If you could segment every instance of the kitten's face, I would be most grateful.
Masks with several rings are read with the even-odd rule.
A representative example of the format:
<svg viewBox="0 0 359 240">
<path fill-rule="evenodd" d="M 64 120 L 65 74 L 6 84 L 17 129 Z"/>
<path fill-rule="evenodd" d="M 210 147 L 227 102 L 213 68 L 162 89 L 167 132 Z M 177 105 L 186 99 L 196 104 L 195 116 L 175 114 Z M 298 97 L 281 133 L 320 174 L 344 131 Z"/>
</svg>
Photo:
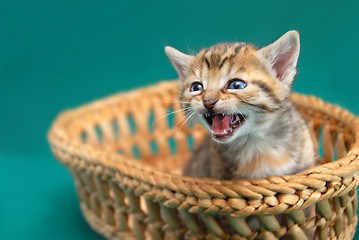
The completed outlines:
<svg viewBox="0 0 359 240">
<path fill-rule="evenodd" d="M 289 96 L 290 88 L 290 84 L 293 79 L 293 74 L 286 71 L 281 75 L 279 75 L 281 69 L 273 69 L 273 65 L 267 60 L 266 52 L 262 51 L 251 45 L 240 43 L 222 43 L 203 50 L 195 56 L 184 55 L 177 55 L 178 59 L 174 58 L 169 55 L 173 62 L 182 60 L 181 65 L 175 65 L 181 77 L 181 97 L 182 106 L 191 118 L 195 119 L 211 132 L 215 141 L 219 142 L 228 143 L 242 136 L 246 136 L 257 131 L 266 126 L 266 122 L 270 121 L 274 114 L 283 104 Z M 292 78 L 288 80 L 288 76 Z"/>
</svg>

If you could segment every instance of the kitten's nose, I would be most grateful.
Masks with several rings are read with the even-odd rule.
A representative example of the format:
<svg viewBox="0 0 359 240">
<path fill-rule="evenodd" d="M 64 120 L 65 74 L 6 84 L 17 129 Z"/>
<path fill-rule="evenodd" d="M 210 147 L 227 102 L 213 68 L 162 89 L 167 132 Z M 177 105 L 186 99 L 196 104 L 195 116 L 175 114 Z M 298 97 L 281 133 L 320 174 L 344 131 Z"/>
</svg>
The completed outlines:
<svg viewBox="0 0 359 240">
<path fill-rule="evenodd" d="M 212 111 L 216 102 L 218 101 L 218 98 L 211 98 L 207 99 L 203 99 L 203 103 L 205 107 L 206 107 L 208 111 Z"/>
</svg>

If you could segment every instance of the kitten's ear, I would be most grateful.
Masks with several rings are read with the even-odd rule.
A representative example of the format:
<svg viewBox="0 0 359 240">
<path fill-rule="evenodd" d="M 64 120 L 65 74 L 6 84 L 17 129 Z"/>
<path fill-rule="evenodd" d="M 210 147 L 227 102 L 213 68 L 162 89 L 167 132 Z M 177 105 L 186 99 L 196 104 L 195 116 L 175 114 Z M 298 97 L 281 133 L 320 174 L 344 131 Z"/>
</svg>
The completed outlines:
<svg viewBox="0 0 359 240">
<path fill-rule="evenodd" d="M 167 46 L 166 45 L 165 50 L 166 54 L 170 60 L 177 71 L 179 75 L 182 79 L 186 77 L 188 73 L 190 63 L 194 58 L 194 56 L 188 55 L 181 52 L 174 48 Z"/>
<path fill-rule="evenodd" d="M 300 49 L 299 33 L 293 30 L 289 31 L 273 43 L 263 48 L 258 51 L 259 56 L 262 60 L 264 58 L 270 65 L 270 66 L 275 72 L 276 77 L 283 82 L 289 86 L 292 82 L 296 74 L 296 67 Z"/>
</svg>

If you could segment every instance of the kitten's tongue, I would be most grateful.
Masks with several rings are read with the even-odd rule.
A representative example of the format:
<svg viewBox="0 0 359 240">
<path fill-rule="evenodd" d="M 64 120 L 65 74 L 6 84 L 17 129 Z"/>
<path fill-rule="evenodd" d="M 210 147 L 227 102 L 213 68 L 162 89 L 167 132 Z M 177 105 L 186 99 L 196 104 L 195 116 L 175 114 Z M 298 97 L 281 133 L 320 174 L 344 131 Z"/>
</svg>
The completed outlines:
<svg viewBox="0 0 359 240">
<path fill-rule="evenodd" d="M 214 135 L 218 136 L 222 136 L 225 135 L 230 132 L 230 125 L 232 121 L 233 117 L 233 115 L 226 115 L 218 114 L 214 116 L 212 124 L 212 128 Z"/>
</svg>

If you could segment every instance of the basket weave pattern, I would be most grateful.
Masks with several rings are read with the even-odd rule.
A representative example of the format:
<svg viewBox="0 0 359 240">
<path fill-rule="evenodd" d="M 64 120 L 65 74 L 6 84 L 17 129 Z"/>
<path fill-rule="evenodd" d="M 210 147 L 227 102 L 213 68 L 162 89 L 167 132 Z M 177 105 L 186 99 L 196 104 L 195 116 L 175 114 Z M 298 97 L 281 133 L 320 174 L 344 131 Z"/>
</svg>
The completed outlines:
<svg viewBox="0 0 359 240">
<path fill-rule="evenodd" d="M 186 124 L 184 114 L 180 111 L 176 112 L 174 118 L 167 114 L 181 109 L 177 100 L 177 84 L 173 82 L 164 82 L 157 85 L 123 94 L 116 95 L 61 114 L 54 123 L 49 133 L 49 138 L 54 156 L 67 166 L 74 178 L 83 213 L 86 219 L 94 229 L 107 238 L 121 239 L 277 239 L 288 236 L 294 239 L 307 239 L 306 231 L 311 230 L 315 231 L 315 239 L 352 239 L 357 225 L 357 190 L 359 169 L 358 148 L 359 120 L 348 112 L 314 97 L 293 94 L 292 99 L 306 121 L 313 135 L 318 140 L 319 158 L 320 165 L 295 175 L 248 180 L 236 180 L 230 181 L 184 177 L 180 174 L 190 156 L 191 150 L 200 143 L 206 132 L 198 125 Z M 245 219 L 250 216 L 259 220 L 260 228 L 252 229 Z M 315 206 L 315 215 L 307 218 L 303 211 L 310 206 Z M 287 218 L 283 224 L 276 218 L 280 214 Z"/>
</svg>

